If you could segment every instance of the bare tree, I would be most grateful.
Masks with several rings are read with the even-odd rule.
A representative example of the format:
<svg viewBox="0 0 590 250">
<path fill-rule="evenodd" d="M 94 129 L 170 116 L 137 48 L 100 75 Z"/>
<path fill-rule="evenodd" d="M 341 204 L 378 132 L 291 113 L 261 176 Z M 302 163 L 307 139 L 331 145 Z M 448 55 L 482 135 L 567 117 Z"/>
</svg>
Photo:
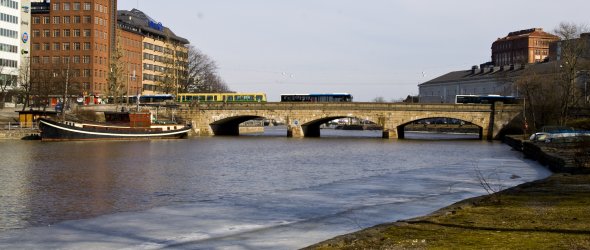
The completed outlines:
<svg viewBox="0 0 590 250">
<path fill-rule="evenodd" d="M 19 76 L 18 80 L 19 84 L 19 90 L 23 104 L 22 110 L 23 112 L 26 108 L 26 107 L 30 106 L 30 99 L 32 86 L 31 81 L 31 73 L 30 60 L 31 59 L 27 58 L 21 63 L 21 67 L 19 69 Z"/>
<path fill-rule="evenodd" d="M 81 87 L 78 81 L 74 81 L 75 77 L 80 77 L 80 69 L 72 69 L 69 61 L 66 63 L 61 63 L 58 70 L 54 71 L 53 76 L 54 83 L 52 86 L 52 95 L 61 96 L 62 102 L 62 119 L 66 120 L 65 119 L 65 111 L 69 106 L 68 100 L 72 95 L 76 95 L 81 94 Z"/>
<path fill-rule="evenodd" d="M 181 84 L 179 91 L 184 92 L 196 93 L 201 92 L 231 92 L 227 84 L 216 74 L 217 67 L 215 62 L 208 56 L 193 46 L 189 46 L 188 51 L 188 76 L 187 80 Z"/>
<path fill-rule="evenodd" d="M 3 73 L 6 69 L 7 68 L 2 65 L 0 65 L 0 109 L 4 108 L 7 95 L 9 90 L 16 84 L 15 77 L 9 74 L 5 74 Z"/>
<path fill-rule="evenodd" d="M 110 62 L 110 70 L 107 78 L 107 82 L 109 83 L 107 91 L 108 96 L 112 96 L 115 104 L 115 110 L 118 110 L 118 107 L 122 99 L 121 97 L 126 94 L 128 81 L 124 81 L 127 79 L 127 64 L 122 60 L 123 54 L 121 46 L 119 42 L 119 36 L 117 36 L 117 45 L 112 54 Z"/>
<path fill-rule="evenodd" d="M 588 50 L 588 43 L 583 39 L 579 39 L 580 35 L 581 34 L 589 31 L 588 26 L 584 25 L 579 25 L 572 23 L 563 22 L 553 31 L 563 40 L 559 42 L 559 52 L 558 59 L 560 66 L 559 77 L 556 82 L 560 89 L 561 98 L 559 123 L 562 125 L 566 124 L 570 108 L 578 105 L 582 93 L 576 85 L 576 80 L 577 76 L 581 70 L 588 69 L 588 65 L 582 60 L 583 56 Z"/>
<path fill-rule="evenodd" d="M 516 85 L 525 100 L 524 104 L 526 112 L 525 115 L 527 121 L 531 121 L 530 125 L 532 130 L 534 131 L 546 124 L 550 124 L 558 120 L 560 116 L 561 90 L 555 83 L 559 75 L 557 73 L 559 69 L 554 69 L 548 72 L 540 72 L 528 67 L 516 80 Z"/>
<path fill-rule="evenodd" d="M 30 92 L 33 97 L 33 103 L 30 105 L 39 108 L 46 109 L 48 104 L 48 100 L 51 95 L 58 94 L 55 88 L 55 84 L 60 80 L 57 78 L 58 74 L 57 71 L 46 69 L 42 69 L 44 70 L 39 70 L 32 76 L 31 81 L 31 90 Z"/>
</svg>

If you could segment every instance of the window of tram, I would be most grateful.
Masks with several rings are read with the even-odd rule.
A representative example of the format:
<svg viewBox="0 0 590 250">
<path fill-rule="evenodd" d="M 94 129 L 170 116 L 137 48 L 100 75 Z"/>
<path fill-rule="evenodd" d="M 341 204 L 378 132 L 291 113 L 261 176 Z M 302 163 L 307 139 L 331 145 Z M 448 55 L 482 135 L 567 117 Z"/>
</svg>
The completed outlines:
<svg viewBox="0 0 590 250">
<path fill-rule="evenodd" d="M 234 100 L 234 97 L 232 96 L 227 96 L 227 101 L 231 101 L 230 102 Z"/>
<path fill-rule="evenodd" d="M 207 97 L 207 101 L 213 101 L 213 96 L 208 95 Z"/>
<path fill-rule="evenodd" d="M 262 96 L 260 95 L 256 95 L 256 101 L 260 102 L 261 100 L 262 102 Z"/>
</svg>

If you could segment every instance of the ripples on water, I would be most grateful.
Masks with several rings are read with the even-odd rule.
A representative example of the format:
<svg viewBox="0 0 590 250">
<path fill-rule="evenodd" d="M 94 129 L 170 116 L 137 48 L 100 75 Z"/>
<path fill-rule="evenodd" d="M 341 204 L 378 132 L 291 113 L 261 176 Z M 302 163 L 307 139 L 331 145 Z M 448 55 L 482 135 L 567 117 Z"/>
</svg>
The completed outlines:
<svg viewBox="0 0 590 250">
<path fill-rule="evenodd" d="M 52 224 L 66 220 L 86 218 L 126 211 L 139 211 L 162 206 L 234 199 L 238 197 L 254 197 L 271 193 L 321 188 L 350 181 L 353 186 L 365 178 L 386 178 L 394 183 L 397 178 L 417 178 L 421 175 L 444 176 L 446 171 L 465 168 L 470 171 L 484 159 L 502 158 L 520 160 L 520 155 L 500 143 L 471 140 L 477 135 L 435 135 L 409 134 L 408 138 L 419 139 L 390 141 L 381 139 L 381 131 L 348 131 L 322 130 L 322 138 L 285 138 L 286 130 L 279 128 L 271 128 L 263 135 L 193 138 L 185 140 L 88 142 L 49 143 L 34 141 L 18 141 L 0 142 L 0 150 L 3 162 L 0 174 L 0 230 L 20 228 Z M 458 138 L 459 140 L 431 140 L 427 138 Z M 416 171 L 410 177 L 403 171 Z M 404 195 L 405 190 L 398 190 L 400 197 Z M 295 207 L 291 212 L 298 213 Z"/>
</svg>

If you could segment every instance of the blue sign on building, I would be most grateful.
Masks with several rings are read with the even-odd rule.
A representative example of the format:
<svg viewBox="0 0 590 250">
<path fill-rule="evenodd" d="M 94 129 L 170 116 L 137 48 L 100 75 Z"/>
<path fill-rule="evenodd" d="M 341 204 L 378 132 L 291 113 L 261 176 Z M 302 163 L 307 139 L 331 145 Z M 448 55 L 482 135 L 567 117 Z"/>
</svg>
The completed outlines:
<svg viewBox="0 0 590 250">
<path fill-rule="evenodd" d="M 157 30 L 162 31 L 163 31 L 163 26 L 161 22 L 157 22 L 157 23 L 154 21 L 149 20 L 151 21 L 148 22 L 149 27 L 150 27 Z"/>
</svg>

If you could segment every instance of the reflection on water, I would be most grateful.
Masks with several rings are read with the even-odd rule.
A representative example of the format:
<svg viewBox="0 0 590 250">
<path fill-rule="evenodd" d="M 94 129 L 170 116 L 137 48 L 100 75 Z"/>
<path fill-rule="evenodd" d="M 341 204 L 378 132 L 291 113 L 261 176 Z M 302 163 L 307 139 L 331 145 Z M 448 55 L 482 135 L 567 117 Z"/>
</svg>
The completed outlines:
<svg viewBox="0 0 590 250">
<path fill-rule="evenodd" d="M 322 138 L 307 138 L 303 139 L 285 138 L 286 131 L 279 127 L 268 129 L 263 136 L 219 137 L 194 138 L 185 140 L 82 142 L 49 143 L 34 141 L 20 141 L 0 142 L 0 150 L 3 161 L 0 177 L 0 230 L 53 224 L 61 221 L 92 217 L 126 211 L 140 211 L 160 206 L 226 199 L 294 190 L 317 188 L 327 184 L 380 176 L 390 178 L 392 182 L 403 171 L 433 168 L 442 173 L 451 166 L 475 166 L 480 159 L 489 158 L 520 159 L 519 154 L 511 151 L 505 145 L 474 140 L 437 140 L 443 138 L 456 138 L 457 135 L 435 135 L 417 134 L 412 136 L 422 140 L 381 140 L 381 131 L 354 131 L 322 130 Z M 405 190 L 399 190 L 401 196 Z"/>
</svg>

